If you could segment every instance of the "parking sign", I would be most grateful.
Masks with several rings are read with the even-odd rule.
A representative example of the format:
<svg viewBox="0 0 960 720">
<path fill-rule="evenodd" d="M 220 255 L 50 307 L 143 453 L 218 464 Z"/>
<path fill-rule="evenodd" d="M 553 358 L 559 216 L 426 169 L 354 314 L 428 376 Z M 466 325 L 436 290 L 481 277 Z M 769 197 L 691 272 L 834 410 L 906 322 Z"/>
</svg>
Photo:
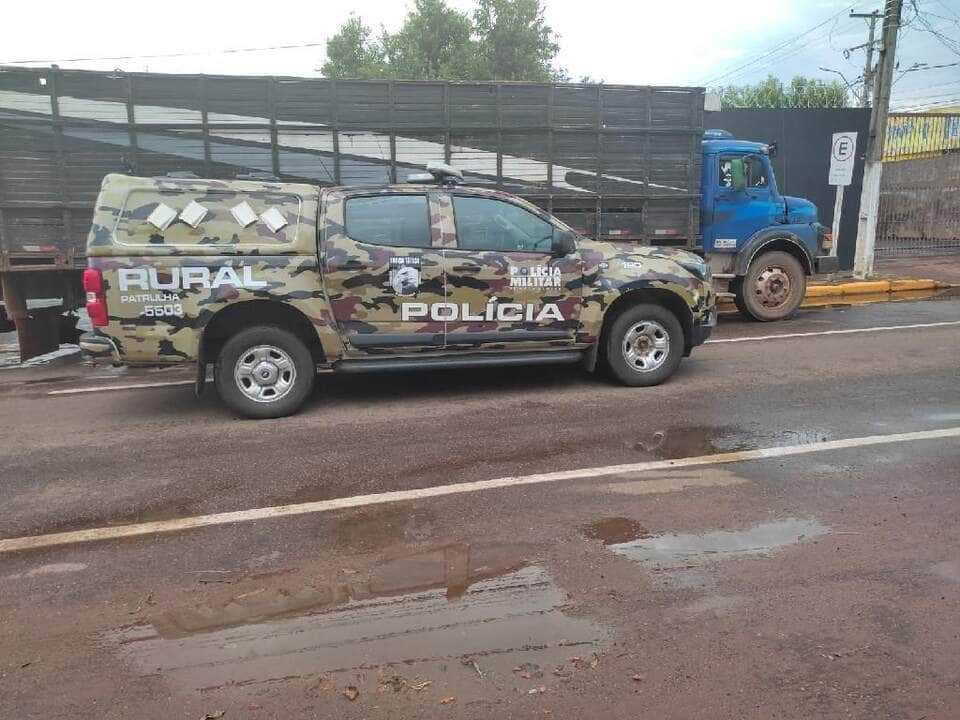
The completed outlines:
<svg viewBox="0 0 960 720">
<path fill-rule="evenodd" d="M 829 185 L 847 186 L 851 184 L 856 152 L 857 136 L 856 132 L 833 133 L 828 180 Z"/>
</svg>

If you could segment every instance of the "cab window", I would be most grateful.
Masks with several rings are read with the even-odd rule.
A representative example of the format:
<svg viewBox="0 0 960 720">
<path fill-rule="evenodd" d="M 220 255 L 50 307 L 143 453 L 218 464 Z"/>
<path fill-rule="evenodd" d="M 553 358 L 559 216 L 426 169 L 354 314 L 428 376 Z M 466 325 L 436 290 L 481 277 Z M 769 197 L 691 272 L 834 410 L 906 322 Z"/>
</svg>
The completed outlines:
<svg viewBox="0 0 960 720">
<path fill-rule="evenodd" d="M 743 157 L 744 163 L 744 170 L 746 185 L 747 188 L 768 188 L 768 182 L 765 164 L 759 156 L 753 155 L 747 155 Z"/>
<path fill-rule="evenodd" d="M 732 175 L 731 164 L 734 157 L 730 156 L 721 156 L 719 162 L 719 186 L 723 188 L 732 188 Z"/>
<path fill-rule="evenodd" d="M 458 243 L 459 248 L 469 250 L 511 252 L 550 252 L 554 230 L 553 225 L 527 210 L 511 203 L 489 198 L 454 195 L 453 201 Z"/>
<path fill-rule="evenodd" d="M 345 229 L 348 236 L 356 241 L 380 245 L 412 247 L 429 247 L 431 243 L 427 197 L 423 195 L 389 194 L 389 195 L 356 197 L 348 198 L 345 202 Z"/>
<path fill-rule="evenodd" d="M 738 156 L 743 162 L 745 183 L 747 188 L 768 188 L 769 184 L 765 165 L 760 157 L 755 155 L 740 155 L 736 156 L 721 156 L 719 164 L 719 186 L 725 188 L 730 188 L 732 183 L 731 161 Z"/>
</svg>

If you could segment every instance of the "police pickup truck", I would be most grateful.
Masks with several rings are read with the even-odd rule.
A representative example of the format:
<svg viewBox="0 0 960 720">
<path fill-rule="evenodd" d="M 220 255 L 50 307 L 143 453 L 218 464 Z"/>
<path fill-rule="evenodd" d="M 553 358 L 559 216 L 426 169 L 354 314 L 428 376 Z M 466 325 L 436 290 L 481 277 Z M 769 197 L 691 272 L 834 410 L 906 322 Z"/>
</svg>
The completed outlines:
<svg viewBox="0 0 960 720">
<path fill-rule="evenodd" d="M 629 386 L 654 385 L 668 378 L 694 346 L 704 342 L 717 318 L 709 270 L 701 258 L 687 251 L 588 240 L 528 202 L 502 192 L 462 185 L 462 174 L 446 165 L 432 165 L 403 185 L 328 188 L 273 182 L 131 177 L 113 174 L 103 180 L 88 241 L 88 264 L 83 280 L 93 331 L 80 338 L 84 351 L 128 365 L 196 363 L 199 393 L 211 363 L 219 396 L 236 412 L 256 419 L 293 414 L 311 393 L 317 369 L 346 373 L 437 368 L 580 363 L 590 370 L 602 365 L 617 380 Z"/>
</svg>

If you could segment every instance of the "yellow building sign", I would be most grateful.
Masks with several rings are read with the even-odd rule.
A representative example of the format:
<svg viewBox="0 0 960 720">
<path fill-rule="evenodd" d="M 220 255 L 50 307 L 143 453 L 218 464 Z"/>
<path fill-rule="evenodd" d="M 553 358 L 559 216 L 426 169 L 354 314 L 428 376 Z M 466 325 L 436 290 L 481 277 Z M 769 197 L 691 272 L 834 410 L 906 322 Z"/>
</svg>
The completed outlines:
<svg viewBox="0 0 960 720">
<path fill-rule="evenodd" d="M 893 113 L 888 116 L 887 133 L 883 157 L 883 161 L 895 161 L 935 156 L 950 151 L 960 151 L 960 114 L 917 114 Z"/>
</svg>

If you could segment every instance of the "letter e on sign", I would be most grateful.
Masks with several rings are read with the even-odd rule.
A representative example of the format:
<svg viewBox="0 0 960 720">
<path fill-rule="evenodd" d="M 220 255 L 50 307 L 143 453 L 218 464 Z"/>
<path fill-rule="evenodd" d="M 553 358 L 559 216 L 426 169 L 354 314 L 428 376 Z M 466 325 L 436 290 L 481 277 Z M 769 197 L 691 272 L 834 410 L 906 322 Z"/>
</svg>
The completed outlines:
<svg viewBox="0 0 960 720">
<path fill-rule="evenodd" d="M 830 155 L 830 162 L 828 180 L 829 185 L 851 185 L 857 149 L 857 132 L 852 132 L 833 133 Z"/>
</svg>

